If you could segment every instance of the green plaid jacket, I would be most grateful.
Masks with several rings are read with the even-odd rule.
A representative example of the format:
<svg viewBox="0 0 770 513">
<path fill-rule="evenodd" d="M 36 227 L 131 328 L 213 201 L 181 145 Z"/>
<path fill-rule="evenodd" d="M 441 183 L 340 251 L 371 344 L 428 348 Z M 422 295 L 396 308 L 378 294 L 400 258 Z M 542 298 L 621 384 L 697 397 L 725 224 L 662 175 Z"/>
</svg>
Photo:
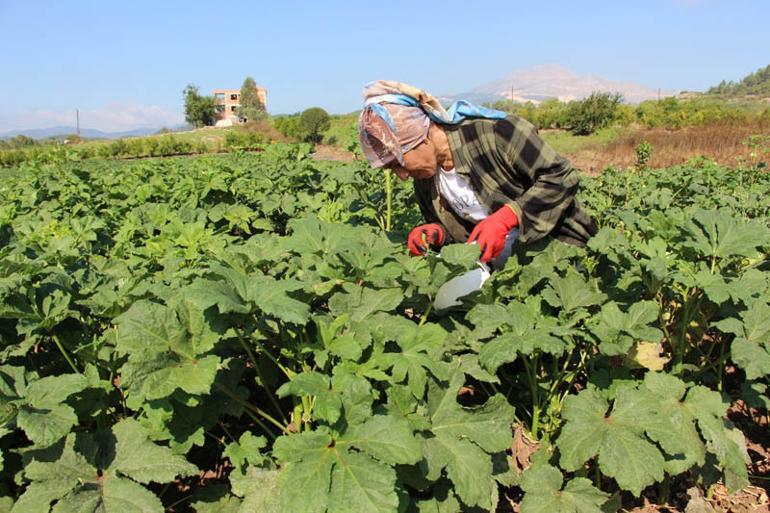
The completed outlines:
<svg viewBox="0 0 770 513">
<path fill-rule="evenodd" d="M 481 203 L 494 212 L 507 203 L 515 210 L 520 222 L 520 243 L 531 243 L 550 235 L 567 243 L 583 246 L 597 231 L 596 224 L 575 199 L 579 181 L 577 173 L 569 162 L 543 141 L 532 124 L 517 116 L 511 115 L 501 120 L 471 119 L 454 126 L 444 126 L 457 172 L 464 176 L 476 193 Z M 465 242 L 475 224 L 458 216 L 440 197 L 434 178 L 413 181 L 415 191 L 421 211 L 427 222 L 441 223 L 449 237 L 456 242 Z"/>
</svg>

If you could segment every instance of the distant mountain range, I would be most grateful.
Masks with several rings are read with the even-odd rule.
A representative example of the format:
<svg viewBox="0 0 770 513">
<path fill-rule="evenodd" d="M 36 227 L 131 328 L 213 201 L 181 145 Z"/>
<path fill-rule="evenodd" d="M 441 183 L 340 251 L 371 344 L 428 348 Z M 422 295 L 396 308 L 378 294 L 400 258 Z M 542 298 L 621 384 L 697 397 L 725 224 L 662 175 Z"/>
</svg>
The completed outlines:
<svg viewBox="0 0 770 513">
<path fill-rule="evenodd" d="M 36 139 L 44 139 L 52 137 L 62 137 L 76 133 L 76 127 L 72 126 L 58 126 L 48 128 L 21 130 L 16 130 L 0 133 L 0 139 L 9 139 L 19 135 L 24 135 Z M 84 138 L 95 139 L 114 139 L 137 136 L 143 136 L 153 134 L 157 132 L 160 128 L 140 128 L 128 131 L 116 132 L 106 132 L 96 129 L 80 128 L 80 136 Z"/>
<path fill-rule="evenodd" d="M 549 98 L 557 98 L 561 101 L 567 101 L 583 99 L 595 91 L 618 93 L 622 94 L 625 101 L 629 103 L 637 103 L 646 100 L 675 95 L 674 91 L 661 91 L 630 82 L 619 82 L 595 76 L 577 74 L 559 65 L 547 64 L 514 71 L 506 76 L 462 93 L 443 96 L 440 100 L 450 102 L 460 98 L 476 103 L 492 102 L 505 99 L 521 102 L 529 101 L 537 103 Z"/>
</svg>

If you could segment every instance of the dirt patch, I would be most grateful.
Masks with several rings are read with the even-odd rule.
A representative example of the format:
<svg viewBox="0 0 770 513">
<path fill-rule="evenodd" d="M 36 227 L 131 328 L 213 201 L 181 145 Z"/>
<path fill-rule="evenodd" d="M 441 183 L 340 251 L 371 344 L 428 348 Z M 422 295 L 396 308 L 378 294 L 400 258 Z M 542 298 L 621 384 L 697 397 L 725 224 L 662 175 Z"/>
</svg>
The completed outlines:
<svg viewBox="0 0 770 513">
<path fill-rule="evenodd" d="M 688 127 L 674 130 L 660 128 L 652 129 L 638 128 L 604 145 L 587 146 L 573 152 L 565 152 L 565 156 L 571 161 L 576 168 L 589 175 L 596 175 L 608 167 L 625 168 L 634 166 L 636 162 L 635 147 L 645 140 L 652 145 L 653 151 L 647 166 L 654 168 L 670 167 L 683 164 L 694 158 L 705 157 L 722 165 L 736 166 L 742 163 L 755 164 L 761 162 L 770 163 L 770 122 L 761 121 L 752 123 L 738 124 L 721 124 Z M 755 144 L 748 143 L 753 135 Z"/>
<path fill-rule="evenodd" d="M 315 152 L 310 156 L 316 160 L 328 161 L 351 162 L 357 159 L 352 152 L 350 152 L 336 146 L 317 144 L 315 147 Z"/>
</svg>

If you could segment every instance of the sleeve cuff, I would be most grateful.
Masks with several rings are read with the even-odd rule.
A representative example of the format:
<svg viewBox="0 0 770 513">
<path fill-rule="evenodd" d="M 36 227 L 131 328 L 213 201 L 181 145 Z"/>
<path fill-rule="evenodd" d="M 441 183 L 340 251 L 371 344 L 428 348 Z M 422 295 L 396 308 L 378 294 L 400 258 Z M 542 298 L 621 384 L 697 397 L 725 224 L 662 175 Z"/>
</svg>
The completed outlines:
<svg viewBox="0 0 770 513">
<path fill-rule="evenodd" d="M 526 231 L 525 220 L 522 208 L 520 206 L 516 201 L 514 201 L 505 204 L 505 207 L 510 208 L 514 212 L 518 219 L 518 228 L 520 232 L 519 239 L 525 238 L 524 236 Z"/>
</svg>

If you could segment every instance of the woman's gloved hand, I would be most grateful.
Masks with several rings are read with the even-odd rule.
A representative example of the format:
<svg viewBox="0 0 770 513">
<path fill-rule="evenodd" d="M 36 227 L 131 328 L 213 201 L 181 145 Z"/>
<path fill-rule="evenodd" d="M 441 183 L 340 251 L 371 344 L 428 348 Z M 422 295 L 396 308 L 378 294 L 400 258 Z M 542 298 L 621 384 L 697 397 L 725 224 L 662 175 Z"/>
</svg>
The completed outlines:
<svg viewBox="0 0 770 513">
<path fill-rule="evenodd" d="M 412 229 L 408 236 L 407 242 L 407 246 L 412 256 L 420 256 L 425 254 L 428 246 L 432 247 L 435 249 L 443 245 L 445 241 L 445 236 L 443 228 L 439 223 L 431 223 L 418 226 Z"/>
<path fill-rule="evenodd" d="M 513 209 L 507 206 L 504 206 L 495 212 L 479 222 L 472 231 L 468 240 L 469 244 L 474 242 L 478 243 L 481 249 L 481 262 L 486 262 L 497 257 L 501 252 L 505 245 L 506 236 L 511 230 L 519 225 L 519 220 Z"/>
</svg>

